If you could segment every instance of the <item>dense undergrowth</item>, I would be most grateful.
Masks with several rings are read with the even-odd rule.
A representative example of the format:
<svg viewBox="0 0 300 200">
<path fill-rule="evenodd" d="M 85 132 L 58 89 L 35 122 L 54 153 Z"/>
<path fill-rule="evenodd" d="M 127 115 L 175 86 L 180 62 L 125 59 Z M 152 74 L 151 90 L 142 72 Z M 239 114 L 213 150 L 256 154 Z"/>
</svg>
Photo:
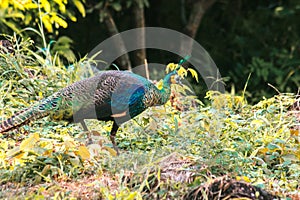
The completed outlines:
<svg viewBox="0 0 300 200">
<path fill-rule="evenodd" d="M 109 139 L 111 124 L 92 120 L 88 121 L 88 126 L 93 132 L 94 144 L 85 145 L 86 135 L 78 124 L 51 121 L 48 117 L 33 122 L 1 136 L 0 145 L 0 198 L 34 199 L 45 198 L 67 199 L 72 197 L 98 199 L 139 199 L 143 198 L 154 199 L 181 199 L 192 190 L 219 177 L 225 176 L 252 184 L 284 198 L 295 195 L 300 188 L 300 148 L 298 131 L 293 131 L 289 129 L 297 123 L 294 115 L 288 112 L 288 108 L 295 100 L 294 94 L 280 94 L 268 99 L 262 99 L 257 105 L 249 105 L 244 98 L 240 96 L 209 91 L 206 96 L 211 104 L 205 105 L 195 97 L 187 95 L 178 86 L 174 91 L 175 99 L 163 106 L 151 108 L 132 120 L 121 126 L 116 139 L 122 154 L 117 157 Z M 67 68 L 60 63 L 57 57 L 49 55 L 47 51 L 32 52 L 30 41 L 21 41 L 13 54 L 2 52 L 0 58 L 0 121 L 60 89 L 70 83 L 81 78 L 77 72 L 91 61 L 84 59 Z"/>
</svg>

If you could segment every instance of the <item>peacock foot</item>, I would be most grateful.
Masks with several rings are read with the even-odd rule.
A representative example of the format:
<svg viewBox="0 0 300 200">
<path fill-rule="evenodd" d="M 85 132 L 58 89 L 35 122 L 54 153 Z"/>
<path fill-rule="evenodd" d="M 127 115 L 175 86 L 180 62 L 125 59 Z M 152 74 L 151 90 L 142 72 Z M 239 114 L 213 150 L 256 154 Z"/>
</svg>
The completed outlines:
<svg viewBox="0 0 300 200">
<path fill-rule="evenodd" d="M 114 150 L 116 151 L 118 157 L 120 155 L 119 150 L 120 149 L 116 146 L 114 146 Z"/>
</svg>

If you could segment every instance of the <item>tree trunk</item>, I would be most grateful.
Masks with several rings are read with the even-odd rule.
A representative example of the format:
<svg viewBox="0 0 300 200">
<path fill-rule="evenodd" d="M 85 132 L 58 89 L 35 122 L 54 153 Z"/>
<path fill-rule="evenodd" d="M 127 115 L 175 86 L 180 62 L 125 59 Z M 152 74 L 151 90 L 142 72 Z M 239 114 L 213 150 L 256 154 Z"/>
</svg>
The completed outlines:
<svg viewBox="0 0 300 200">
<path fill-rule="evenodd" d="M 183 33 L 187 35 L 193 39 L 187 40 L 182 40 L 180 49 L 182 54 L 190 55 L 192 51 L 193 44 L 193 40 L 196 36 L 198 28 L 205 13 L 215 2 L 217 0 L 192 0 L 191 8 L 192 7 L 190 14 L 188 18 L 188 21 L 184 28 Z"/>
<path fill-rule="evenodd" d="M 114 48 L 116 48 L 118 52 L 118 55 L 122 55 L 116 61 L 118 65 L 119 68 L 125 70 L 130 70 L 131 72 L 131 64 L 130 59 L 123 40 L 121 37 L 122 36 L 118 36 L 114 42 L 115 43 Z M 120 34 L 119 33 L 118 29 L 110 12 L 107 8 L 105 11 L 106 12 L 106 16 L 104 19 L 104 21 L 107 27 L 108 31 L 111 36 L 118 34 Z"/>
<path fill-rule="evenodd" d="M 145 31 L 144 29 L 140 29 L 140 31 L 138 31 L 137 30 L 136 41 L 137 46 L 141 46 L 143 48 L 134 51 L 133 54 L 133 62 L 134 66 L 144 65 L 146 57 L 145 40 Z M 145 26 L 144 7 L 144 6 L 143 2 L 140 2 L 137 0 L 134 2 L 133 9 L 133 14 L 135 26 L 137 28 L 144 28 Z"/>
</svg>

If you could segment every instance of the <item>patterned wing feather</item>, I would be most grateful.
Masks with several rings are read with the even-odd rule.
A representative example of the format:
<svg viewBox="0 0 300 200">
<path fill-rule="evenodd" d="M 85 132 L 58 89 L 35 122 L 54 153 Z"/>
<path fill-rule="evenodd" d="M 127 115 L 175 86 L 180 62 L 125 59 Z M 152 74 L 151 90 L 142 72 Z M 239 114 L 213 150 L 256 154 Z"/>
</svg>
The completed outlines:
<svg viewBox="0 0 300 200">
<path fill-rule="evenodd" d="M 170 90 L 160 91 L 150 82 L 146 79 L 140 76 L 130 72 L 118 71 L 104 71 L 93 77 L 76 82 L 55 93 L 49 97 L 42 100 L 36 104 L 17 113 L 7 120 L 0 124 L 0 133 L 4 132 L 37 119 L 50 115 L 51 118 L 55 120 L 66 120 L 79 122 L 85 119 L 114 120 L 115 115 L 119 117 L 125 113 L 127 118 L 122 121 L 124 122 L 129 120 L 128 116 L 133 117 L 141 113 L 148 107 L 165 103 L 166 96 L 169 96 Z M 169 77 L 167 77 L 166 84 L 168 84 L 165 88 L 169 88 Z"/>
</svg>

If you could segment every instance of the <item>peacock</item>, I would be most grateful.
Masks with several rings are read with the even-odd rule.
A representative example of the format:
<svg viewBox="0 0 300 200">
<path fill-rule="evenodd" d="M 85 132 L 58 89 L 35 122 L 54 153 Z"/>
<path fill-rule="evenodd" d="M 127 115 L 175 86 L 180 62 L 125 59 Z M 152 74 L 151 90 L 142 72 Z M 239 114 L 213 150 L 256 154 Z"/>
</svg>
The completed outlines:
<svg viewBox="0 0 300 200">
<path fill-rule="evenodd" d="M 123 123 L 138 115 L 144 111 L 149 107 L 166 104 L 170 96 L 172 83 L 181 83 L 176 69 L 166 75 L 163 80 L 162 88 L 158 89 L 152 82 L 141 76 L 128 71 L 119 71 L 115 70 L 103 71 L 93 77 L 76 82 L 64 88 L 48 97 L 41 100 L 37 103 L 15 114 L 0 124 L 0 134 L 21 126 L 35 120 L 48 116 L 52 119 L 57 120 L 64 120 L 81 124 L 84 130 L 88 132 L 88 129 L 84 121 L 86 119 L 96 119 L 104 121 L 113 121 L 110 137 L 113 147 L 119 155 L 115 139 L 119 126 Z M 91 140 L 90 136 L 87 137 Z"/>
</svg>

